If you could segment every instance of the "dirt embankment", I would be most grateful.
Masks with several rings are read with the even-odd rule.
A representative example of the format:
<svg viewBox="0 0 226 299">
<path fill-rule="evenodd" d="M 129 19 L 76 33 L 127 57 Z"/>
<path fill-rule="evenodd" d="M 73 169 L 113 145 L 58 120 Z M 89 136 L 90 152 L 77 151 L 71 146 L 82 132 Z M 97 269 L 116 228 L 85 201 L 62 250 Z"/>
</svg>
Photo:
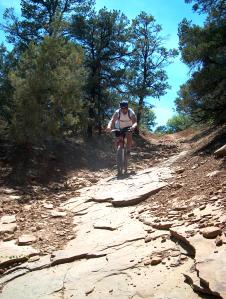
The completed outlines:
<svg viewBox="0 0 226 299">
<path fill-rule="evenodd" d="M 87 140 L 78 139 L 66 141 L 62 144 L 50 144 L 45 147 L 37 147 L 27 151 L 5 144 L 1 144 L 0 151 L 1 157 L 0 164 L 1 172 L 0 179 L 1 183 L 0 196 L 1 205 L 0 212 L 1 217 L 7 215 L 16 215 L 16 229 L 1 234 L 0 239 L 5 241 L 17 239 L 25 234 L 33 235 L 37 237 L 34 247 L 40 250 L 42 254 L 50 253 L 54 250 L 63 248 L 67 241 L 76 237 L 72 231 L 73 223 L 72 215 L 68 214 L 64 218 L 59 208 L 61 203 L 71 197 L 78 195 L 80 188 L 95 184 L 101 179 L 110 176 L 116 172 L 115 165 L 115 159 L 114 144 L 111 136 L 95 136 L 91 139 Z M 178 166 L 185 169 L 182 175 L 178 178 L 178 183 L 182 186 L 172 191 L 165 189 L 158 193 L 151 201 L 163 202 L 161 215 L 165 215 L 173 195 L 186 199 L 198 192 L 206 195 L 218 193 L 222 185 L 223 176 L 210 177 L 206 175 L 216 170 L 225 170 L 225 159 L 214 159 L 213 151 L 222 145 L 226 139 L 225 132 L 225 127 L 204 131 L 194 132 L 194 130 L 188 130 L 176 134 L 158 137 L 148 133 L 144 133 L 139 136 L 134 136 L 134 146 L 130 163 L 130 171 L 135 172 L 155 165 L 184 149 L 193 150 L 185 159 L 178 162 Z M 53 214 L 56 210 L 59 214 Z M 147 199 L 146 204 L 150 204 Z"/>
</svg>

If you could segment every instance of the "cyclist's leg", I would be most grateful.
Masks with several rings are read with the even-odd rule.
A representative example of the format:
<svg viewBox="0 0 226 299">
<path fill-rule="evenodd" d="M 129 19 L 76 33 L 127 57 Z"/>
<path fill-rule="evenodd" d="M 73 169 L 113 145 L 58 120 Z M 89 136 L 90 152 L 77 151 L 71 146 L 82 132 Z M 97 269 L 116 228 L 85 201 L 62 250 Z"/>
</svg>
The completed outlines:
<svg viewBox="0 0 226 299">
<path fill-rule="evenodd" d="M 117 152 L 118 146 L 120 146 L 120 137 L 117 137 L 116 135 L 115 140 L 115 148 Z"/>
<path fill-rule="evenodd" d="M 132 132 L 128 132 L 126 133 L 127 143 L 127 152 L 129 155 L 131 150 L 132 144 Z"/>
</svg>

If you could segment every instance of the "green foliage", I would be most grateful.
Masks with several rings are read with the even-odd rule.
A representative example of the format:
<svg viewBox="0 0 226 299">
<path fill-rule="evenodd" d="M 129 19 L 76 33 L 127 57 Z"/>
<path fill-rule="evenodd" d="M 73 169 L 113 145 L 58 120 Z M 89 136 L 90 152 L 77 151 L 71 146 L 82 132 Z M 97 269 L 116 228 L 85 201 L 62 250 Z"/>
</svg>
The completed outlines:
<svg viewBox="0 0 226 299">
<path fill-rule="evenodd" d="M 156 116 L 153 110 L 150 108 L 146 106 L 143 109 L 142 118 L 141 116 L 140 124 L 140 128 L 145 129 L 149 131 L 152 131 L 153 127 L 156 125 L 155 120 L 156 120 Z"/>
<path fill-rule="evenodd" d="M 224 19 L 225 17 L 226 9 L 226 5 L 225 0 L 185 0 L 186 3 L 194 3 L 193 5 L 193 9 L 194 11 L 198 11 L 200 13 L 207 13 L 208 15 L 208 20 L 212 20 L 210 21 L 216 20 L 220 18 Z"/>
<path fill-rule="evenodd" d="M 169 133 L 168 132 L 168 127 L 164 125 L 160 126 L 159 126 L 155 129 L 154 133 L 158 135 L 161 135 Z"/>
<path fill-rule="evenodd" d="M 18 50 L 22 51 L 28 47 L 30 42 L 37 43 L 43 40 L 44 36 L 61 36 L 66 34 L 68 25 L 68 20 L 72 11 L 84 12 L 84 10 L 89 11 L 94 4 L 94 0 L 50 0 L 46 1 L 40 0 L 21 0 L 21 12 L 22 18 L 19 19 L 16 15 L 13 8 L 7 8 L 4 14 L 4 18 L 6 22 L 3 27 L 7 35 L 7 41 L 13 44 Z"/>
<path fill-rule="evenodd" d="M 67 130 L 71 128 L 77 128 L 81 121 L 80 114 L 85 116 L 82 104 L 82 87 L 84 80 L 85 73 L 82 67 L 82 50 L 70 43 L 65 42 L 65 39 L 46 37 L 43 42 L 38 46 L 31 44 L 28 49 L 23 55 L 16 70 L 11 72 L 10 77 L 12 85 L 14 89 L 14 105 L 12 129 L 12 134 L 18 143 L 31 143 L 40 142 L 48 137 L 55 136 L 61 136 Z"/>
<path fill-rule="evenodd" d="M 187 115 L 183 114 L 177 114 L 168 119 L 166 125 L 159 126 L 155 129 L 154 133 L 158 135 L 169 134 L 175 133 L 178 132 L 185 130 L 189 128 L 196 127 L 196 125 L 194 121 Z"/>
<path fill-rule="evenodd" d="M 15 67 L 16 61 L 13 55 L 13 53 L 9 53 L 6 49 L 3 44 L 1 45 L 0 46 L 0 119 L 2 126 L 6 128 L 9 124 L 11 121 L 10 112 L 12 108 L 12 88 L 8 75 L 10 71 L 11 70 Z"/>
<path fill-rule="evenodd" d="M 195 120 L 201 122 L 207 122 L 224 123 L 226 120 L 226 60 L 226 16 L 225 3 L 218 1 L 199 0 L 191 2 L 195 2 L 197 10 L 208 13 L 204 27 L 193 25 L 185 19 L 179 24 L 179 32 L 180 48 L 183 60 L 190 68 L 192 73 L 191 77 L 186 84 L 182 85 L 178 94 L 178 98 L 176 99 L 177 111 L 187 113 Z"/>
<path fill-rule="evenodd" d="M 160 34 L 162 29 L 160 25 L 156 24 L 154 17 L 142 11 L 132 22 L 131 29 L 131 46 L 132 50 L 128 64 L 128 70 L 127 74 L 128 80 L 128 87 L 131 94 L 139 99 L 138 116 L 138 122 L 140 121 L 144 107 L 144 99 L 149 96 L 149 97 L 158 98 L 165 94 L 167 88 L 169 88 L 167 81 L 167 76 L 165 70 L 164 71 L 165 66 L 169 64 L 171 59 L 177 55 L 176 49 L 168 50 L 163 46 L 164 42 L 164 38 Z"/>
<path fill-rule="evenodd" d="M 167 125 L 166 123 L 167 128 L 167 132 L 170 133 L 174 133 L 185 130 L 186 129 L 191 128 L 194 124 L 194 123 L 189 116 L 182 114 L 179 114 L 175 115 L 167 121 Z"/>
<path fill-rule="evenodd" d="M 89 118 L 94 120 L 94 123 L 100 128 L 106 117 L 106 112 L 109 108 L 109 105 L 115 105 L 116 101 L 120 98 L 119 90 L 123 83 L 123 78 L 125 70 L 123 64 L 129 47 L 128 38 L 128 20 L 125 15 L 115 10 L 109 11 L 105 8 L 96 13 L 95 11 L 90 16 L 78 15 L 73 16 L 73 22 L 71 28 L 71 32 L 76 41 L 81 44 L 84 49 L 86 55 L 86 59 L 85 63 L 88 71 L 88 79 L 86 87 L 88 98 L 88 105 L 90 108 Z"/>
</svg>

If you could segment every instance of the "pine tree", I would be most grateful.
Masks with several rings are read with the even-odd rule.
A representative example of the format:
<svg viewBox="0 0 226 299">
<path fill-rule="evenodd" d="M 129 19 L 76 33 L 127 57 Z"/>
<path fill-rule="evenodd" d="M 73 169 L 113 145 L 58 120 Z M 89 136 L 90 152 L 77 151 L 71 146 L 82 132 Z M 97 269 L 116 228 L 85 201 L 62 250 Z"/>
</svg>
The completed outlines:
<svg viewBox="0 0 226 299">
<path fill-rule="evenodd" d="M 15 110 L 11 112 L 13 115 L 12 134 L 18 143 L 32 143 L 41 142 L 49 137 L 61 137 L 68 129 L 77 128 L 82 124 L 82 120 L 85 116 L 82 99 L 82 87 L 85 76 L 83 65 L 82 51 L 78 47 L 71 43 L 66 42 L 61 38 L 46 37 L 42 43 L 38 46 L 31 43 L 28 49 L 23 55 L 16 70 L 11 72 L 10 77 L 12 85 L 14 89 L 14 100 Z"/>
<path fill-rule="evenodd" d="M 94 12 L 87 18 L 78 15 L 74 16 L 71 30 L 73 36 L 77 42 L 79 42 L 84 49 L 86 56 L 86 66 L 88 71 L 87 92 L 87 100 L 89 108 L 89 118 L 91 121 L 87 132 L 92 135 L 92 129 L 93 125 L 97 126 L 100 133 L 103 121 L 105 120 L 105 114 L 111 105 L 113 100 L 118 98 L 116 92 L 123 83 L 123 75 L 125 71 L 124 66 L 125 57 L 128 51 L 129 44 L 128 41 L 128 20 L 125 15 L 124 15 L 118 11 L 109 11 L 105 8 L 99 11 L 98 13 Z"/>
<path fill-rule="evenodd" d="M 163 95 L 168 87 L 166 71 L 164 69 L 171 59 L 177 55 L 176 49 L 168 50 L 163 46 L 163 38 L 160 34 L 162 29 L 160 25 L 156 24 L 154 17 L 142 11 L 132 22 L 131 31 L 132 36 L 131 43 L 132 49 L 128 64 L 128 72 L 129 92 L 138 99 L 138 110 L 137 117 L 138 123 L 140 122 L 145 103 L 146 97 L 158 98 Z"/>
<path fill-rule="evenodd" d="M 80 13 L 88 12 L 94 4 L 94 0 L 49 0 L 45 1 L 41 0 L 21 0 L 21 16 L 20 18 L 16 16 L 13 8 L 9 8 L 5 10 L 4 17 L 6 23 L 2 25 L 2 26 L 6 33 L 8 42 L 12 44 L 20 51 L 26 50 L 30 42 L 37 43 L 41 42 L 45 36 L 62 36 L 67 35 L 67 29 L 70 16 L 71 13 L 76 11 Z"/>
<path fill-rule="evenodd" d="M 197 11 L 208 13 L 205 23 L 203 27 L 195 25 L 185 19 L 179 24 L 179 32 L 180 48 L 183 61 L 190 67 L 191 77 L 186 84 L 182 85 L 176 102 L 178 112 L 186 112 L 197 121 L 222 123 L 226 121 L 226 38 L 226 7 L 224 1 L 216 0 L 214 1 L 204 0 L 191 1 L 196 3 L 194 7 Z"/>
</svg>

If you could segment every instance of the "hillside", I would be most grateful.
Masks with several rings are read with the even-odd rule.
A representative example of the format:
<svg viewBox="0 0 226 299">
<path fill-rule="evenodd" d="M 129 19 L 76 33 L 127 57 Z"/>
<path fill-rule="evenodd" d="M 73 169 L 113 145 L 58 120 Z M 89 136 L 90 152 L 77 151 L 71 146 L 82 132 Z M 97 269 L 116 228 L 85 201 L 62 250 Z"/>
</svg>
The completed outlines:
<svg viewBox="0 0 226 299">
<path fill-rule="evenodd" d="M 2 231 L 0 237 L 3 242 L 2 244 L 15 240 L 21 245 L 32 244 L 32 248 L 38 252 L 40 257 L 50 255 L 57 250 L 64 249 L 68 242 L 79 239 L 79 233 L 73 220 L 74 212 L 70 209 L 66 212 L 61 206 L 71 198 L 79 199 L 85 186 L 92 188 L 101 184 L 102 180 L 114 176 L 116 172 L 114 148 L 111 136 L 95 136 L 89 140 L 68 140 L 63 144 L 52 144 L 42 148 L 35 148 L 25 151 L 5 144 L 1 144 L 1 185 L 0 194 L 1 206 L 0 210 L 2 219 L 8 219 L 8 230 Z M 158 222 L 168 222 L 181 219 L 189 225 L 196 223 L 200 230 L 204 228 L 214 226 L 225 232 L 225 222 L 220 221 L 220 215 L 211 215 L 211 205 L 216 203 L 223 214 L 226 209 L 226 161 L 224 157 L 216 158 L 212 153 L 226 143 L 226 126 L 199 131 L 188 130 L 176 134 L 158 137 L 148 133 L 143 133 L 139 136 L 134 136 L 134 144 L 129 171 L 132 178 L 146 169 L 156 168 L 158 174 L 158 166 L 177 154 L 183 152 L 184 154 L 172 163 L 173 176 L 169 178 L 167 185 L 154 194 L 147 196 L 145 201 L 137 202 L 137 210 L 131 214 L 143 223 L 149 214 Z M 9 268 L 26 260 L 17 258 L 13 260 L 9 259 L 2 263 L 0 272 L 6 274 Z M 187 279 L 196 291 L 197 286 L 189 275 Z M 203 210 L 207 211 L 205 218 L 195 214 Z M 201 292 L 213 294 L 204 288 Z M 171 233 L 178 237 L 178 232 L 174 231 Z M 223 238 L 218 242 L 226 242 Z M 154 227 L 158 227 L 155 223 Z"/>
<path fill-rule="evenodd" d="M 44 147 L 30 149 L 26 152 L 22 149 L 14 148 L 4 144 L 1 148 L 1 215 L 16 213 L 20 225 L 14 235 L 8 234 L 0 236 L 5 240 L 16 238 L 25 233 L 36 231 L 36 223 L 42 222 L 44 227 L 50 220 L 44 217 L 46 211 L 45 204 L 52 204 L 57 207 L 71 196 L 77 195 L 80 188 L 95 184 L 101 179 L 116 174 L 114 142 L 111 136 L 95 136 L 90 140 L 70 140 L 64 143 L 51 145 Z M 213 152 L 222 145 L 226 139 L 225 127 L 201 132 L 194 132 L 194 130 L 188 130 L 178 133 L 158 137 L 150 133 L 143 133 L 139 136 L 134 137 L 133 152 L 131 158 L 130 171 L 135 172 L 153 166 L 182 150 L 191 149 L 189 156 L 179 163 L 178 168 L 182 167 L 186 170 L 180 178 L 180 182 L 184 187 L 179 189 L 176 193 L 181 196 L 185 196 L 190 193 L 193 187 L 193 194 L 199 189 L 206 194 L 210 192 L 214 194 L 221 188 L 223 173 L 221 178 L 206 177 L 207 174 L 217 170 L 225 170 L 225 160 L 214 158 Z M 66 241 L 66 236 L 62 233 L 59 237 L 55 233 L 61 224 L 61 219 L 55 218 L 48 228 L 49 239 L 53 244 L 46 244 L 41 240 L 34 245 L 49 253 L 53 248 L 61 248 Z M 171 193 L 167 190 L 161 192 L 156 196 L 156 200 L 171 198 Z M 69 214 L 65 228 L 71 225 Z M 10 193 L 12 199 L 7 198 Z"/>
</svg>

